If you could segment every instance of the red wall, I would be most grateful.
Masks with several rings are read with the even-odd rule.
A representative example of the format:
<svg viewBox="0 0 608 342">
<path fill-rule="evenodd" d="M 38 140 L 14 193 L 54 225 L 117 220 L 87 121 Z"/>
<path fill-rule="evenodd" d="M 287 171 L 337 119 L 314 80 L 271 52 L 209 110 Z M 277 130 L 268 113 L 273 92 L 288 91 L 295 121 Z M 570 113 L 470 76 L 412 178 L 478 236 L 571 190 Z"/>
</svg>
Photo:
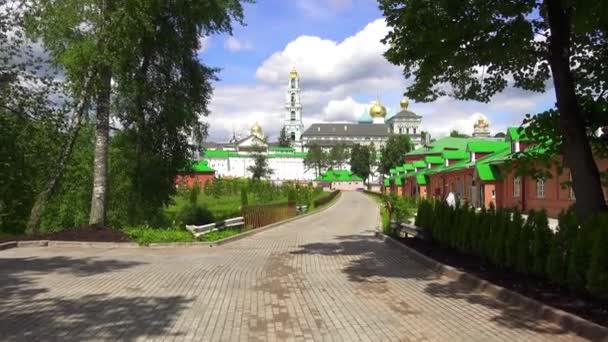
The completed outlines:
<svg viewBox="0 0 608 342">
<path fill-rule="evenodd" d="M 212 183 L 215 177 L 215 173 L 206 173 L 198 172 L 200 173 L 195 173 L 178 175 L 176 179 L 176 184 L 184 184 L 189 187 L 192 187 L 197 181 L 203 190 L 207 181 Z"/>
</svg>

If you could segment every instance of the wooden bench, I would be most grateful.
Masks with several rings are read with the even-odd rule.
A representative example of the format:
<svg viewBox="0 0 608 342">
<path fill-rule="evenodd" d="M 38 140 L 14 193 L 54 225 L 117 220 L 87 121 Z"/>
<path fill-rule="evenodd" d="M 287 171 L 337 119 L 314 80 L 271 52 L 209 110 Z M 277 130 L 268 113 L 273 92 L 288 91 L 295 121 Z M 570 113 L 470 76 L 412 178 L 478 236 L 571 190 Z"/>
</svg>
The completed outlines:
<svg viewBox="0 0 608 342">
<path fill-rule="evenodd" d="M 217 222 L 199 226 L 193 225 L 186 225 L 186 229 L 192 233 L 197 238 L 204 235 L 214 231 L 222 230 L 226 228 L 232 227 L 243 226 L 244 224 L 244 217 L 237 217 Z"/>
</svg>

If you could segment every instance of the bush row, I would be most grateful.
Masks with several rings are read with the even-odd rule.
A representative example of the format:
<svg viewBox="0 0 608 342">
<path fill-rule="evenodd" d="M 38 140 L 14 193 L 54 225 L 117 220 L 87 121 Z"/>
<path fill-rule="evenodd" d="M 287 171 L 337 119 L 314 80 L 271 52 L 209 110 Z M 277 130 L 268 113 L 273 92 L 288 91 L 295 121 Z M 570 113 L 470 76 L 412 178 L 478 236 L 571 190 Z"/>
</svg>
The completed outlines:
<svg viewBox="0 0 608 342">
<path fill-rule="evenodd" d="M 608 214 L 597 215 L 584 220 L 579 220 L 573 209 L 563 212 L 559 216 L 559 226 L 555 232 L 549 228 L 547 216 L 544 211 L 530 211 L 527 218 L 523 219 L 520 211 L 513 209 L 492 208 L 479 211 L 469 207 L 451 207 L 444 202 L 426 200 L 419 203 L 416 225 L 430 231 L 433 241 L 444 247 L 456 249 L 463 253 L 480 257 L 498 266 L 546 279 L 561 286 L 565 286 L 576 292 L 589 292 L 601 298 L 608 299 Z"/>
<path fill-rule="evenodd" d="M 338 190 L 336 190 L 332 192 L 327 196 L 325 196 L 315 200 L 313 203 L 315 208 L 326 204 L 333 200 L 339 193 L 340 191 Z"/>
</svg>

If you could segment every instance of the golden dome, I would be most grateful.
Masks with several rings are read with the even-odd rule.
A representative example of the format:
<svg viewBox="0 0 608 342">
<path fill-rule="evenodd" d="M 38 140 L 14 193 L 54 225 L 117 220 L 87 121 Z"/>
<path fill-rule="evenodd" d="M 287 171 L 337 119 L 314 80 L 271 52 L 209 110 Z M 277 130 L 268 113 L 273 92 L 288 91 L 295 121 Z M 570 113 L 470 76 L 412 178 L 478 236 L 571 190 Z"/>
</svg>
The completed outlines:
<svg viewBox="0 0 608 342">
<path fill-rule="evenodd" d="M 489 123 L 485 117 L 481 116 L 480 116 L 476 122 L 475 121 L 474 128 L 487 128 L 489 127 Z"/>
<path fill-rule="evenodd" d="M 400 102 L 400 107 L 405 110 L 408 109 L 409 104 L 409 100 L 407 98 L 403 98 Z"/>
<path fill-rule="evenodd" d="M 381 103 L 378 99 L 372 105 L 370 108 L 369 113 L 372 118 L 377 117 L 385 117 L 386 115 L 386 109 Z"/>
<path fill-rule="evenodd" d="M 261 135 L 262 133 L 262 128 L 257 122 L 252 126 L 251 130 L 251 134 L 257 135 Z"/>
<path fill-rule="evenodd" d="M 299 76 L 297 70 L 296 72 L 295 66 L 291 71 L 289 75 L 290 80 L 291 79 L 295 79 L 299 77 L 297 76 Z"/>
</svg>

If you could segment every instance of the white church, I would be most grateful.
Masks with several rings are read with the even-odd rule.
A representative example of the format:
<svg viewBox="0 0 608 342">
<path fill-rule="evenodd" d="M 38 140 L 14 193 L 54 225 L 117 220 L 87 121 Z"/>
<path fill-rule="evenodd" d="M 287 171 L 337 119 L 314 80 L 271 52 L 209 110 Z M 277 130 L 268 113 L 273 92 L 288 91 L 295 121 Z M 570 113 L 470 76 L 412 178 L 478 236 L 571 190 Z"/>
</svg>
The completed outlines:
<svg viewBox="0 0 608 342">
<path fill-rule="evenodd" d="M 277 182 L 286 181 L 313 181 L 316 177 L 314 170 L 306 168 L 303 162 L 308 146 L 317 144 L 327 151 L 337 144 L 344 144 L 347 148 L 357 144 L 374 146 L 378 152 L 392 134 L 408 134 L 417 148 L 430 139 L 429 135 L 423 135 L 421 131 L 421 116 L 408 110 L 408 101 L 404 98 L 400 104 L 400 111 L 387 118 L 387 110 L 378 99 L 373 102 L 357 123 L 315 123 L 305 130 L 302 120 L 303 107 L 300 98 L 300 76 L 294 68 L 289 74 L 285 102 L 284 128 L 291 142 L 291 147 L 277 147 L 270 144 L 261 127 L 257 122 L 252 126 L 247 137 L 239 139 L 234 135 L 228 143 L 208 145 L 200 158 L 208 161 L 209 166 L 216 170 L 216 176 L 225 177 L 250 177 L 248 167 L 254 165 L 254 154 L 261 153 L 266 155 L 270 167 L 274 171 L 270 179 Z M 376 182 L 379 174 L 372 175 L 371 183 Z M 347 163 L 346 168 L 351 168 Z"/>
</svg>

